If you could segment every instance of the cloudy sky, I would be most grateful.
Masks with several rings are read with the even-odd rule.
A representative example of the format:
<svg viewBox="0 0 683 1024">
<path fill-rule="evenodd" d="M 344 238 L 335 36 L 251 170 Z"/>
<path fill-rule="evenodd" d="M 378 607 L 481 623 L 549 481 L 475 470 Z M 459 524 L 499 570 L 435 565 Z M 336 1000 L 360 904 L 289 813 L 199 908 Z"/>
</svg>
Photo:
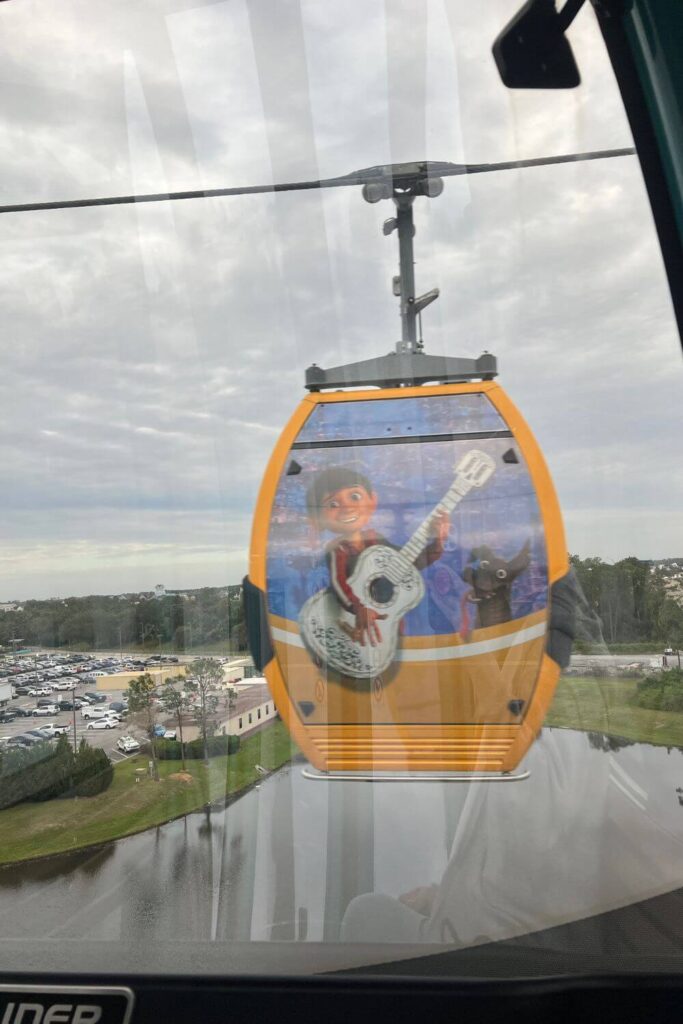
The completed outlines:
<svg viewBox="0 0 683 1024">
<path fill-rule="evenodd" d="M 397 243 L 380 232 L 391 205 L 364 203 L 357 188 L 315 192 L 0 216 L 0 304 L 4 333 L 0 412 L 3 446 L 0 599 L 207 585 L 237 582 L 246 571 L 251 516 L 261 474 L 276 437 L 303 394 L 304 369 L 386 353 L 399 338 L 398 309 L 391 292 Z M 570 33 L 584 81 L 579 90 L 558 93 L 510 92 L 501 85 L 490 55 L 491 43 L 519 0 L 353 0 L 342 5 L 318 0 L 14 0 L 0 5 L 1 203 L 299 180 L 341 174 L 370 165 L 423 158 L 478 163 L 628 146 L 631 138 L 591 9 L 582 11 Z M 631 158 L 450 179 L 441 198 L 416 202 L 418 290 L 439 286 L 442 296 L 423 316 L 428 352 L 474 356 L 487 348 L 499 357 L 501 383 L 523 411 L 545 452 L 564 510 L 570 551 L 612 560 L 632 553 L 643 558 L 683 555 L 679 458 L 681 361 L 667 289 L 637 161 Z"/>
</svg>

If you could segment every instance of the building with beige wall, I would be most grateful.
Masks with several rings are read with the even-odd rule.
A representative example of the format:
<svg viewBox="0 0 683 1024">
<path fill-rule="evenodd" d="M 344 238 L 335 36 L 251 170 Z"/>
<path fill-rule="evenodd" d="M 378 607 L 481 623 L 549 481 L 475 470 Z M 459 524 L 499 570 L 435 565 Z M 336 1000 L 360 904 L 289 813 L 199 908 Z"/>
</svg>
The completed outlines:
<svg viewBox="0 0 683 1024">
<path fill-rule="evenodd" d="M 100 692 L 123 691 L 127 690 L 132 680 L 139 678 L 141 674 L 149 674 L 155 682 L 160 685 L 170 679 L 180 676 L 186 676 L 186 667 L 182 665 L 170 665 L 168 666 L 150 666 L 142 672 L 141 670 L 103 675 L 96 678 L 96 690 Z"/>
<path fill-rule="evenodd" d="M 217 732 L 226 735 L 237 735 L 242 736 L 256 729 L 270 720 L 274 719 L 277 713 L 274 703 L 267 684 L 260 682 L 239 688 L 238 695 L 233 707 L 229 709 L 229 717 L 222 720 L 218 723 Z"/>
</svg>

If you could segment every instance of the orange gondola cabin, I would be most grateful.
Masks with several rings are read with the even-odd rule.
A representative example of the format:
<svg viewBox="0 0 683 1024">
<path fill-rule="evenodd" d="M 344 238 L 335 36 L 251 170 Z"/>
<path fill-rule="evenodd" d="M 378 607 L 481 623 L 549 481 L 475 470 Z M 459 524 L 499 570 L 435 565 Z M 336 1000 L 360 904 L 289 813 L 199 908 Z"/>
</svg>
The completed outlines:
<svg viewBox="0 0 683 1024">
<path fill-rule="evenodd" d="M 413 338 L 416 314 L 435 294 L 415 299 L 412 275 L 412 199 L 420 193 L 419 175 L 398 182 L 394 173 L 391 192 L 398 209 L 404 337 L 395 354 L 327 370 L 314 366 L 307 371 L 308 391 L 280 437 L 265 474 L 256 509 L 245 595 L 251 652 L 267 678 L 281 716 L 312 766 L 325 773 L 467 773 L 495 777 L 515 770 L 541 726 L 571 644 L 571 602 L 568 598 L 568 560 L 558 503 L 542 454 L 522 417 L 496 381 L 496 359 L 487 353 L 475 360 L 428 356 Z"/>
</svg>

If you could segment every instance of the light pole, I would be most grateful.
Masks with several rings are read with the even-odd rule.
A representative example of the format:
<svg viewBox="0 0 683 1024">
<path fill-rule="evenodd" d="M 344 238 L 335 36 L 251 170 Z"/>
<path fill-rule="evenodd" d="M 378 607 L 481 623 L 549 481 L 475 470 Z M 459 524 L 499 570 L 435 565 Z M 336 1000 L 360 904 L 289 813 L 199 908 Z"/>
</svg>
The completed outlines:
<svg viewBox="0 0 683 1024">
<path fill-rule="evenodd" d="M 77 738 L 76 719 L 75 696 L 76 688 L 73 684 L 71 688 L 72 700 L 72 708 L 73 730 L 73 737 L 74 753 L 78 752 L 77 751 Z"/>
</svg>

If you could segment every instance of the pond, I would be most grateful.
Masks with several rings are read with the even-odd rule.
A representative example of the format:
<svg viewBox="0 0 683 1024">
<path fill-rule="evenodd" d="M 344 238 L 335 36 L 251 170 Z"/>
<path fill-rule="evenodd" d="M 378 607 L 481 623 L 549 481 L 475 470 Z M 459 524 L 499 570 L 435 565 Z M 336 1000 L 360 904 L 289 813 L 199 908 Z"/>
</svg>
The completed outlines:
<svg viewBox="0 0 683 1024">
<path fill-rule="evenodd" d="M 307 780 L 300 765 L 287 766 L 224 810 L 200 812 L 99 849 L 0 870 L 0 951 L 6 969 L 222 973 L 301 973 L 358 967 L 468 950 L 470 961 L 509 943 L 553 951 L 569 971 L 588 947 L 599 965 L 602 957 L 675 957 L 683 946 L 683 926 L 677 926 L 683 881 L 683 757 L 679 750 L 611 740 L 600 734 L 545 729 L 522 765 L 531 772 L 527 781 L 508 783 L 395 782 L 370 784 Z"/>
</svg>

